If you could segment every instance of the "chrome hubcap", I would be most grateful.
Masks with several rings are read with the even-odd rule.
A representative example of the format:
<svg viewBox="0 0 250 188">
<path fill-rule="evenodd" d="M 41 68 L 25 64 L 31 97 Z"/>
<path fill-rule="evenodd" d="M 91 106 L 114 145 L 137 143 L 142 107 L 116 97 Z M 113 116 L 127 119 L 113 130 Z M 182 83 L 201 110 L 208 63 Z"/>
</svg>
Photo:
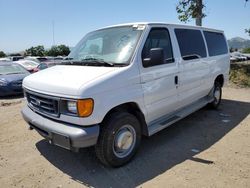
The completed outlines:
<svg viewBox="0 0 250 188">
<path fill-rule="evenodd" d="M 136 133 L 134 128 L 130 125 L 124 125 L 124 126 L 120 128 L 117 132 L 115 136 L 113 147 L 114 154 L 118 157 L 121 158 L 128 156 L 132 151 L 135 145 L 136 137 Z"/>
</svg>

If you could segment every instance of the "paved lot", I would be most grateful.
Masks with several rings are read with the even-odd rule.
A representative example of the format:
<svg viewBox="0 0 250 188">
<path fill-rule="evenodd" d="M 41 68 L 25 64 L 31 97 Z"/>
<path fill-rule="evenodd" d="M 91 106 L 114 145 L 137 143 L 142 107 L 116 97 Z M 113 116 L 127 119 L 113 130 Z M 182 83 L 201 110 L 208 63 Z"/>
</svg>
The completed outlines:
<svg viewBox="0 0 250 188">
<path fill-rule="evenodd" d="M 225 88 L 221 108 L 217 111 L 202 109 L 152 137 L 143 139 L 141 147 L 135 159 L 129 164 L 123 167 L 116 169 L 112 169 L 104 167 L 97 161 L 92 148 L 80 150 L 80 153 L 73 153 L 68 151 L 51 145 L 43 139 L 34 131 L 29 131 L 26 124 L 22 119 L 20 114 L 20 110 L 24 103 L 21 98 L 11 99 L 0 99 L 0 187 L 82 187 L 86 186 L 99 187 L 213 187 L 250 187 L 250 89 L 245 89 Z"/>
</svg>

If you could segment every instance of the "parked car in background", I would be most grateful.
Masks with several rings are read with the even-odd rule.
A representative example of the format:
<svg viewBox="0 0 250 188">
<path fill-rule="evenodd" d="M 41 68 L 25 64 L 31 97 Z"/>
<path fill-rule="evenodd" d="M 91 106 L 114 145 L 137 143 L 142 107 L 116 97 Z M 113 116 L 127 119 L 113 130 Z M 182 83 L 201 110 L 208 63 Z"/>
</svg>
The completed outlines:
<svg viewBox="0 0 250 188">
<path fill-rule="evenodd" d="M 231 55 L 230 56 L 230 62 L 237 62 L 238 60 L 239 59 Z"/>
<path fill-rule="evenodd" d="M 232 57 L 237 59 L 237 61 L 246 61 L 248 58 L 241 53 L 239 52 L 233 52 L 229 55 Z"/>
<path fill-rule="evenodd" d="M 57 61 L 51 60 L 53 61 L 50 60 L 48 61 L 44 61 L 44 62 L 39 64 L 36 68 L 33 69 L 33 72 L 37 72 L 48 68 L 59 64 L 61 63 L 61 61 Z"/>
<path fill-rule="evenodd" d="M 244 53 L 241 54 L 247 58 L 247 60 L 250 60 L 250 54 Z"/>
<path fill-rule="evenodd" d="M 23 59 L 25 60 L 21 60 L 14 62 L 16 63 L 23 67 L 24 68 L 31 73 L 35 71 L 33 70 L 40 64 L 36 62 L 31 60 Z"/>
<path fill-rule="evenodd" d="M 10 62 L 11 61 L 10 58 L 0 58 L 0 63 L 3 62 Z"/>
<path fill-rule="evenodd" d="M 21 59 L 25 59 L 24 58 L 23 56 L 13 56 L 9 57 L 11 61 L 17 61 Z"/>
<path fill-rule="evenodd" d="M 23 68 L 19 65 L 15 63 L 1 63 L 0 66 L 0 96 L 6 96 L 10 95 L 21 94 L 23 91 L 22 86 L 22 82 L 24 78 L 30 74 L 30 73 Z"/>
<path fill-rule="evenodd" d="M 62 56 L 56 56 L 58 57 L 53 57 L 53 60 L 59 61 L 60 59 L 61 61 L 64 60 L 64 57 Z"/>
<path fill-rule="evenodd" d="M 25 57 L 25 59 L 34 61 L 40 64 L 40 63 L 48 60 L 49 59 L 45 57 L 33 56 L 29 56 Z"/>
<path fill-rule="evenodd" d="M 54 57 L 50 56 L 46 56 L 47 59 L 51 61 L 55 61 L 53 60 L 57 61 L 61 60 L 60 61 L 64 60 L 65 57 L 61 56 Z"/>
<path fill-rule="evenodd" d="M 73 58 L 67 56 L 66 58 L 65 56 L 63 60 L 72 60 Z"/>
</svg>

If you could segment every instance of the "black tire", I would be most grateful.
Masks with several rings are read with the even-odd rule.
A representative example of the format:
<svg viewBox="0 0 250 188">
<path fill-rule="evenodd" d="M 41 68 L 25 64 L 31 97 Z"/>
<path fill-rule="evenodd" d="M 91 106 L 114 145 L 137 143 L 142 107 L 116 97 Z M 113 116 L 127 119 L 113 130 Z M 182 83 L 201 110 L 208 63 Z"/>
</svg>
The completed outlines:
<svg viewBox="0 0 250 188">
<path fill-rule="evenodd" d="M 208 106 L 212 109 L 217 109 L 219 106 L 221 102 L 222 90 L 221 84 L 219 82 L 215 82 L 213 90 L 213 98 L 214 98 L 213 102 L 209 103 Z"/>
<path fill-rule="evenodd" d="M 95 149 L 97 157 L 104 165 L 114 167 L 118 167 L 123 165 L 130 161 L 137 151 L 140 144 L 141 138 L 141 131 L 140 124 L 137 118 L 133 115 L 129 113 L 125 112 L 119 112 L 111 114 L 106 121 L 105 119 L 101 127 L 100 134 Z M 125 156 L 117 156 L 119 153 L 115 151 L 117 150 L 115 146 L 118 141 L 118 136 L 120 139 L 122 134 L 123 136 L 126 131 L 126 133 L 130 131 L 131 128 L 132 142 L 131 147 L 128 148 L 130 148 Z M 126 142 L 125 144 L 121 142 L 121 147 L 125 147 L 123 146 L 128 143 L 128 139 L 131 137 L 126 137 Z M 130 128 L 127 131 L 126 128 Z M 121 138 L 125 138 L 124 136 Z"/>
</svg>

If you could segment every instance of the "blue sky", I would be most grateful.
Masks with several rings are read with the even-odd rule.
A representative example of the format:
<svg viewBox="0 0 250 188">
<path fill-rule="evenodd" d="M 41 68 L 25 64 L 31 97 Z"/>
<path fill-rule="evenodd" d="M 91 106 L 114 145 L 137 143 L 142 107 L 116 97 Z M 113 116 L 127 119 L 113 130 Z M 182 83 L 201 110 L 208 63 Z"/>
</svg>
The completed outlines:
<svg viewBox="0 0 250 188">
<path fill-rule="evenodd" d="M 32 46 L 43 45 L 47 48 L 53 44 L 52 23 L 55 22 L 55 44 L 65 44 L 69 46 L 75 46 L 78 41 L 88 32 L 94 29 L 105 26 L 120 23 L 142 21 L 154 21 L 174 23 L 180 23 L 175 8 L 178 0 L 126 0 L 122 1 L 114 0 L 0 0 L 0 51 L 11 52 L 16 52 L 27 49 Z M 244 0 L 205 0 L 206 7 L 205 9 L 207 16 L 203 22 L 203 26 L 215 28 L 224 30 L 228 39 L 237 36 L 245 38 L 250 38 L 244 31 L 245 28 L 250 28 L 250 2 L 245 6 Z M 186 24 L 194 25 L 194 21 L 191 21 Z"/>
</svg>

